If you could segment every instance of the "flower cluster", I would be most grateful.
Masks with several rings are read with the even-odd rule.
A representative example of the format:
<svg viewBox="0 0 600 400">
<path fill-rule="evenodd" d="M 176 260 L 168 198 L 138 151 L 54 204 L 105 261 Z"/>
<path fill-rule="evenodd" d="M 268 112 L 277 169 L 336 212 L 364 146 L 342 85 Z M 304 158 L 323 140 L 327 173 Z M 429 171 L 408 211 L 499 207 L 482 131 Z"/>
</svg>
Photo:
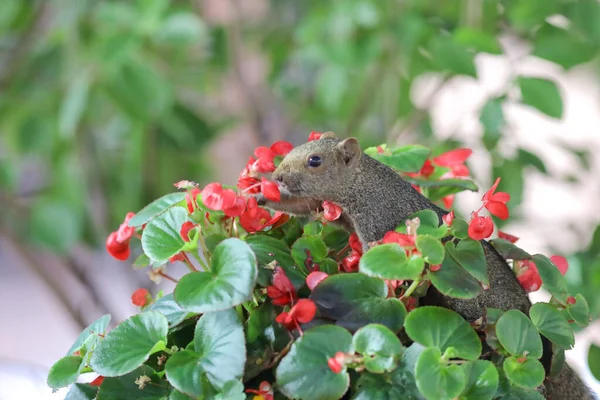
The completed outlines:
<svg viewBox="0 0 600 400">
<path fill-rule="evenodd" d="M 118 260 L 124 261 L 128 259 L 130 255 L 130 239 L 135 233 L 135 228 L 128 226 L 128 221 L 136 214 L 132 212 L 129 212 L 119 227 L 117 231 L 112 232 L 108 237 L 106 241 L 106 248 L 109 254 Z"/>
<path fill-rule="evenodd" d="M 482 206 L 471 214 L 471 218 L 468 231 L 469 237 L 475 240 L 481 240 L 490 237 L 494 230 L 494 224 L 492 220 L 489 216 L 480 216 L 479 214 L 484 207 L 493 215 L 503 220 L 509 218 L 509 212 L 506 204 L 510 199 L 510 195 L 505 192 L 495 192 L 500 182 L 500 178 L 497 178 L 494 184 L 482 197 Z"/>
</svg>

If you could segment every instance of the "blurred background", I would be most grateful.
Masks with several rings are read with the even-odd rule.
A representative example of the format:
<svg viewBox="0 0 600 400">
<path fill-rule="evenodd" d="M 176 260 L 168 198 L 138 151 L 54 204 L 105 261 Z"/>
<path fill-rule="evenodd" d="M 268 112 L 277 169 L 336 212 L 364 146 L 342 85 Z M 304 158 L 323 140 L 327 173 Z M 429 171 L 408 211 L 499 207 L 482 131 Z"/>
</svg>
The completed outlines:
<svg viewBox="0 0 600 400">
<path fill-rule="evenodd" d="M 0 400 L 63 398 L 65 391 L 52 395 L 45 385 L 47 369 L 66 352 L 82 328 L 106 312 L 113 314 L 113 324 L 136 312 L 129 298 L 136 288 L 171 291 L 169 282 L 152 283 L 145 270 L 134 270 L 129 262 L 117 262 L 105 252 L 104 241 L 130 211 L 136 211 L 155 198 L 174 190 L 173 183 L 186 178 L 203 184 L 217 180 L 232 185 L 255 147 L 286 139 L 296 145 L 305 141 L 310 131 L 334 131 L 340 136 L 357 136 L 364 147 L 385 143 L 396 145 L 419 143 L 441 151 L 465 145 L 475 151 L 468 164 L 483 191 L 499 176 L 503 178 L 499 190 L 510 192 L 511 220 L 500 229 L 522 238 L 518 244 L 530 252 L 565 255 L 571 264 L 567 276 L 572 292 L 581 292 L 589 302 L 593 319 L 600 315 L 600 4 L 597 0 L 350 0 L 340 1 L 228 0 L 1 0 L 0 15 Z M 600 334 L 600 321 L 577 333 L 575 349 L 567 353 L 568 361 L 600 393 Z M 481 194 L 467 193 L 457 197 L 456 208 L 465 215 L 478 206 Z M 546 294 L 537 291 L 531 299 L 545 299 Z"/>
</svg>

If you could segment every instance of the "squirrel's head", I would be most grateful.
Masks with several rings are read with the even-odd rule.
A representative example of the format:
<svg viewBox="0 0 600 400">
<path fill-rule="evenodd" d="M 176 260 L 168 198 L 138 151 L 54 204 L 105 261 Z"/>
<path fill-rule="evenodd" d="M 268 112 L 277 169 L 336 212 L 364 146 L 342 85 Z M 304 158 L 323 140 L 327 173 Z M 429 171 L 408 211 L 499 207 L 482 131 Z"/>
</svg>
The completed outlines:
<svg viewBox="0 0 600 400">
<path fill-rule="evenodd" d="M 349 138 L 344 140 L 336 139 L 332 132 L 327 132 L 318 139 L 296 147 L 289 153 L 285 157 L 274 172 L 272 178 L 278 182 L 282 191 L 294 196 L 312 198 L 335 201 L 336 195 L 340 190 L 340 185 L 344 185 L 346 181 L 352 180 L 356 169 L 363 154 L 359 144 L 356 138 Z"/>
</svg>

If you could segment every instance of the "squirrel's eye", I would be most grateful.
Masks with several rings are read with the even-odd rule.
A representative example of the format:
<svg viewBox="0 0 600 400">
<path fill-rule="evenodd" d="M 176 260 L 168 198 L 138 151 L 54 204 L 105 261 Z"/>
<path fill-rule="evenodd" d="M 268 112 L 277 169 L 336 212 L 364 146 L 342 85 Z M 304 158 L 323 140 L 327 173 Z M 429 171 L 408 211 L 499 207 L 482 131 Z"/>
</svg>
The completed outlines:
<svg viewBox="0 0 600 400">
<path fill-rule="evenodd" d="M 321 165 L 322 161 L 320 157 L 315 155 L 311 156 L 310 156 L 308 160 L 308 166 L 311 167 L 317 167 Z"/>
</svg>

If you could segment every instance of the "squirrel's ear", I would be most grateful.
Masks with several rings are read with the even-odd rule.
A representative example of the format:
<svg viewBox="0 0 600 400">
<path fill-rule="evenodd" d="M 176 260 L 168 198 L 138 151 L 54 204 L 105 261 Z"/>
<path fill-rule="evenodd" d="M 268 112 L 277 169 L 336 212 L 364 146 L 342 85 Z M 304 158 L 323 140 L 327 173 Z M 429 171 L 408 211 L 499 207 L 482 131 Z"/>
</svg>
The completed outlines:
<svg viewBox="0 0 600 400">
<path fill-rule="evenodd" d="M 320 138 L 320 139 L 331 138 L 335 138 L 335 133 L 331 131 L 330 131 L 323 133 Z"/>
<path fill-rule="evenodd" d="M 362 151 L 359 143 L 356 138 L 348 138 L 339 143 L 339 148 L 343 151 L 344 160 L 347 165 L 353 164 L 359 160 L 362 154 Z"/>
</svg>

